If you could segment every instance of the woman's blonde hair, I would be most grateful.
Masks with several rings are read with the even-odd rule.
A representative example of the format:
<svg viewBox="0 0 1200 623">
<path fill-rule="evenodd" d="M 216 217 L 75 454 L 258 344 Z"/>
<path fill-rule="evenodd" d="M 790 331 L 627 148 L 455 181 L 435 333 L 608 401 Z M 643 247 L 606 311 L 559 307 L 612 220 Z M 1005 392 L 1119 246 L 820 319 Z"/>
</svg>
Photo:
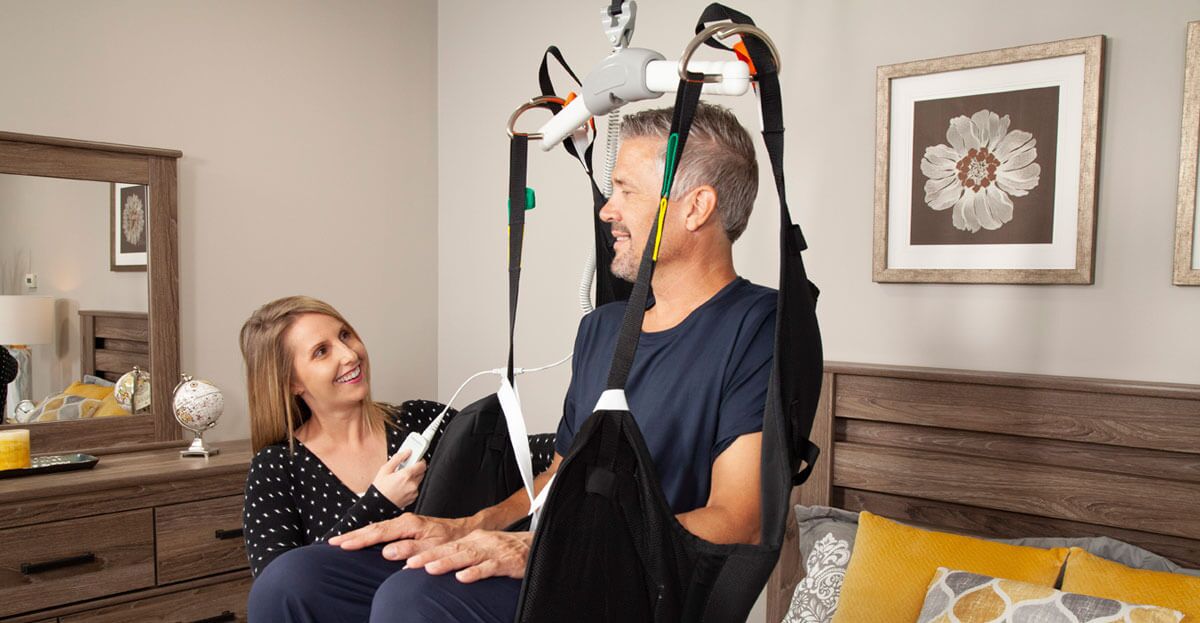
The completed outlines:
<svg viewBox="0 0 1200 623">
<path fill-rule="evenodd" d="M 240 347 L 246 365 L 248 397 L 252 443 L 255 452 L 267 446 L 287 440 L 290 450 L 294 450 L 294 433 L 312 414 L 307 404 L 291 390 L 293 379 L 293 355 L 284 340 L 285 334 L 300 315 L 314 313 L 331 317 L 341 322 L 354 334 L 359 335 L 346 319 L 330 305 L 315 298 L 304 296 L 290 296 L 267 303 L 254 312 L 240 330 Z M 387 425 L 388 419 L 382 406 L 371 399 L 368 385 L 368 393 L 363 403 L 362 417 L 371 430 L 381 430 Z"/>
</svg>

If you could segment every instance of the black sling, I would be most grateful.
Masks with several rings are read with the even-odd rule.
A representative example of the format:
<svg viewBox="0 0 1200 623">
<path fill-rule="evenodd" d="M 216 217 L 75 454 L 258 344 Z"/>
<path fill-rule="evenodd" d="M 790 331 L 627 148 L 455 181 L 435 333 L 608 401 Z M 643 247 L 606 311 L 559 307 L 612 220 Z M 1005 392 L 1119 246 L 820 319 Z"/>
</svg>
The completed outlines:
<svg viewBox="0 0 1200 623">
<path fill-rule="evenodd" d="M 807 247 L 798 226 L 792 223 L 786 202 L 783 174 L 783 133 L 781 99 L 776 65 L 767 46 L 753 37 L 742 37 L 756 70 L 766 143 L 780 203 L 780 270 L 774 359 L 764 411 L 761 468 L 761 544 L 715 545 L 691 534 L 680 525 L 666 501 L 640 431 L 624 400 L 624 391 L 641 331 L 644 309 L 656 257 L 656 237 L 650 237 L 626 311 L 604 396 L 577 436 L 558 471 L 534 538 L 517 611 L 517 621 L 744 621 L 776 563 L 784 535 L 791 488 L 806 479 L 818 452 L 808 439 L 820 390 L 823 357 L 815 312 L 817 290 L 808 280 L 800 253 Z M 654 230 L 661 228 L 675 171 L 686 144 L 689 125 L 700 95 L 701 84 L 681 80 L 676 102 L 661 202 Z M 748 16 L 714 3 L 703 12 L 695 32 L 699 33 L 708 22 L 726 20 L 753 26 Z M 708 45 L 729 49 L 710 39 Z"/>
<path fill-rule="evenodd" d="M 524 458 L 514 448 L 499 394 L 491 394 L 467 406 L 446 424 L 438 452 L 431 456 L 414 511 L 425 516 L 453 518 L 464 517 L 505 500 L 524 485 L 522 473 Z M 514 362 L 514 342 L 524 236 L 525 212 L 533 207 L 533 194 L 527 185 L 528 136 L 514 132 L 510 140 L 508 285 L 509 345 L 506 374 L 509 385 L 515 387 Z M 592 184 L 597 255 L 612 260 L 612 236 L 607 224 L 598 220 L 598 212 L 605 200 L 591 177 L 592 144 L 581 150 L 568 139 L 563 144 L 570 154 L 581 162 Z M 578 79 L 555 46 L 550 46 L 544 54 L 539 71 L 539 83 L 543 96 L 537 106 L 556 114 L 563 107 L 555 100 L 547 61 L 553 57 L 578 84 Z M 553 434 L 529 435 L 532 477 L 547 468 L 553 455 Z M 598 304 L 614 300 L 622 291 L 615 277 L 597 280 Z M 528 529 L 527 518 L 514 524 L 512 529 Z"/>
</svg>

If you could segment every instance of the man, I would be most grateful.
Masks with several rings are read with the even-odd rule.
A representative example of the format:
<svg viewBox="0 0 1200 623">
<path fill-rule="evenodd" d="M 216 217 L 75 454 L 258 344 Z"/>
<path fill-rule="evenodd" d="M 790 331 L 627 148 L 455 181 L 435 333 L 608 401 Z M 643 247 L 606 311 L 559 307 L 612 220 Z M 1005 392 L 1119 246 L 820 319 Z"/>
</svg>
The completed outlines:
<svg viewBox="0 0 1200 623">
<path fill-rule="evenodd" d="M 653 278 L 654 299 L 646 314 L 626 394 L 656 467 L 668 502 L 685 528 L 710 542 L 756 543 L 760 525 L 759 474 L 762 416 L 773 353 L 776 294 L 736 276 L 731 247 L 745 229 L 757 190 L 758 173 L 752 140 L 731 112 L 704 104 L 697 110 L 669 204 L 658 263 Z M 316 545 L 287 553 L 263 571 L 251 594 L 250 617 L 283 621 L 348 619 L 399 620 L 512 621 L 533 535 L 500 531 L 529 512 L 523 489 L 500 504 L 463 519 L 449 520 L 407 514 L 329 540 L 334 547 Z M 659 109 L 628 116 L 621 127 L 622 141 L 613 175 L 614 194 L 600 212 L 616 238 L 613 274 L 634 281 L 658 209 L 671 109 Z M 583 319 L 576 339 L 572 375 L 556 440 L 556 454 L 550 468 L 534 481 L 539 492 L 555 472 L 603 390 L 623 312 L 623 302 L 603 306 Z M 366 548 L 386 543 L 381 552 Z"/>
</svg>

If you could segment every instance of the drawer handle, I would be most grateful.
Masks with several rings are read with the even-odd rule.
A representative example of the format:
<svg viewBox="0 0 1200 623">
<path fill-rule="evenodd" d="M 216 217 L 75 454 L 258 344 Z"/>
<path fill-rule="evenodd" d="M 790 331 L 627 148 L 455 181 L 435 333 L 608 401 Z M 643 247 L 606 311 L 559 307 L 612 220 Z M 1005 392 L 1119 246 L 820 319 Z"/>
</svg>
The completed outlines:
<svg viewBox="0 0 1200 623">
<path fill-rule="evenodd" d="M 225 530 L 219 529 L 215 531 L 215 538 L 222 540 L 237 538 L 243 537 L 244 532 L 244 528 L 239 528 L 235 529 Z"/>
<path fill-rule="evenodd" d="M 192 623 L 223 623 L 237 620 L 236 614 L 227 610 L 221 613 L 220 615 L 195 621 Z"/>
<path fill-rule="evenodd" d="M 96 555 L 90 552 L 81 555 L 43 562 L 33 563 L 21 563 L 20 570 L 23 575 L 30 575 L 62 568 L 94 562 L 96 559 Z"/>
</svg>

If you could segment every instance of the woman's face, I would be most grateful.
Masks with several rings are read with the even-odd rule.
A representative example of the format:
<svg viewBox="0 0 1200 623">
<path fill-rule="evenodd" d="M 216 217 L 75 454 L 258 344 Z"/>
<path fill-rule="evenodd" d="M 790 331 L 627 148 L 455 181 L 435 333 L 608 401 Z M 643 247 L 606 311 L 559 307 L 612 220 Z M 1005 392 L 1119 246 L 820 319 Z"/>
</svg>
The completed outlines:
<svg viewBox="0 0 1200 623">
<path fill-rule="evenodd" d="M 316 412 L 339 410 L 362 402 L 368 396 L 369 378 L 368 356 L 365 347 L 354 332 L 342 322 L 330 316 L 314 313 L 307 313 L 297 317 L 284 336 L 285 345 L 292 354 L 293 375 L 292 391 L 303 399 L 310 409 Z"/>
</svg>

